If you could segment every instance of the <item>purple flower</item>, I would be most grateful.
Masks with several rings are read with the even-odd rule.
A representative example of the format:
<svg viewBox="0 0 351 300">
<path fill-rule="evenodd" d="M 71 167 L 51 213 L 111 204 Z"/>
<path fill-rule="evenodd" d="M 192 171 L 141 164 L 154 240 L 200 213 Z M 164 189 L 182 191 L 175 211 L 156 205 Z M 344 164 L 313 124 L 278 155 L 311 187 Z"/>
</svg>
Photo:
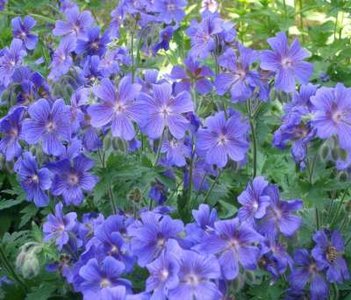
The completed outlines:
<svg viewBox="0 0 351 300">
<path fill-rule="evenodd" d="M 74 229 L 77 223 L 77 213 L 73 212 L 64 215 L 62 210 L 63 206 L 61 202 L 55 205 L 55 215 L 49 214 L 46 221 L 43 226 L 44 237 L 44 241 L 48 241 L 54 239 L 59 250 L 62 250 L 63 246 L 67 244 L 70 238 L 70 234 Z"/>
<path fill-rule="evenodd" d="M 56 80 L 67 73 L 71 67 L 73 63 L 73 58 L 72 60 L 71 52 L 73 52 L 76 46 L 75 41 L 73 38 L 62 39 L 58 47 L 54 52 L 52 62 L 50 66 L 51 71 L 48 77 L 49 79 Z"/>
<path fill-rule="evenodd" d="M 326 277 L 329 282 L 334 283 L 340 283 L 351 278 L 349 273 L 347 264 L 345 260 L 342 256 L 344 254 L 345 250 L 344 242 L 341 235 L 339 231 L 335 230 L 331 232 L 327 230 L 319 230 L 313 235 L 313 239 L 316 244 L 312 251 L 312 255 L 320 269 L 326 269 Z"/>
<path fill-rule="evenodd" d="M 96 184 L 98 180 L 96 176 L 92 175 L 89 171 L 94 165 L 94 162 L 86 157 L 82 154 L 81 154 L 73 158 L 72 163 L 67 159 L 64 159 L 55 163 L 50 164 L 49 167 L 55 175 L 52 186 L 52 194 L 56 196 L 62 195 L 64 200 L 67 205 L 73 204 L 74 205 L 79 205 L 83 200 L 84 196 L 82 191 L 92 191 Z"/>
<path fill-rule="evenodd" d="M 206 125 L 205 129 L 199 129 L 197 136 L 196 143 L 198 152 L 204 156 L 208 164 L 214 164 L 221 168 L 226 166 L 228 157 L 236 162 L 243 161 L 249 148 L 249 144 L 247 139 L 249 127 L 248 122 L 241 117 L 240 113 L 236 112 L 227 119 L 223 111 L 211 116 L 206 119 Z"/>
<path fill-rule="evenodd" d="M 261 177 L 256 177 L 253 181 L 248 184 L 246 188 L 238 197 L 238 202 L 243 206 L 238 210 L 238 215 L 239 219 L 243 222 L 247 222 L 253 225 L 255 223 L 255 219 L 259 219 L 263 218 L 266 213 L 266 209 L 270 204 L 270 197 L 264 193 L 265 188 L 268 186 L 268 182 L 264 178 L 260 176 Z"/>
<path fill-rule="evenodd" d="M 276 72 L 275 83 L 276 89 L 287 92 L 291 92 L 295 91 L 295 80 L 298 79 L 300 83 L 307 84 L 310 77 L 313 71 L 313 64 L 304 61 L 305 58 L 309 57 L 309 53 L 300 46 L 299 42 L 296 38 L 289 47 L 288 40 L 285 33 L 281 32 L 276 35 L 276 37 L 270 38 L 267 41 L 273 50 L 266 50 L 260 55 L 261 63 L 260 65 L 262 69 Z"/>
<path fill-rule="evenodd" d="M 128 248 L 122 236 L 119 232 L 108 232 L 109 227 L 105 227 L 103 223 L 98 229 L 95 235 L 96 252 L 98 257 L 103 257 L 110 256 L 115 258 L 119 261 L 123 262 L 125 266 L 125 271 L 127 272 L 131 271 L 134 263 L 134 259 L 128 253 Z"/>
<path fill-rule="evenodd" d="M 311 122 L 313 127 L 317 130 L 317 136 L 323 139 L 326 139 L 332 136 L 338 136 L 340 147 L 346 150 L 351 149 L 351 104 L 349 100 L 351 96 L 351 88 L 347 88 L 342 84 L 338 83 L 334 88 L 322 87 L 316 92 L 315 96 L 311 97 L 311 101 L 313 105 L 312 111 L 313 117 Z"/>
<path fill-rule="evenodd" d="M 178 274 L 179 270 L 179 263 L 177 258 L 175 254 L 170 251 L 169 252 L 167 247 L 160 255 L 156 260 L 146 266 L 150 274 L 149 278 L 146 281 L 146 292 L 153 292 L 153 295 L 151 299 L 166 299 L 166 295 L 168 294 L 168 291 L 178 286 L 179 282 Z"/>
<path fill-rule="evenodd" d="M 239 263 L 245 269 L 252 270 L 256 269 L 260 253 L 260 249 L 255 245 L 263 240 L 263 237 L 259 234 L 246 223 L 240 224 L 239 219 L 231 219 L 233 220 L 218 221 L 214 223 L 215 232 L 205 237 L 201 243 L 193 248 L 203 254 L 217 254 L 219 258 L 219 262 L 221 266 L 223 275 L 228 280 L 235 279 L 239 273 Z"/>
<path fill-rule="evenodd" d="M 168 165 L 173 166 L 182 167 L 186 165 L 186 158 L 189 158 L 191 154 L 191 150 L 190 145 L 186 144 L 184 140 L 180 140 L 172 139 L 170 140 L 165 140 L 162 145 L 161 150 L 162 153 L 166 153 L 166 160 Z"/>
<path fill-rule="evenodd" d="M 201 243 L 204 238 L 209 234 L 213 232 L 214 228 L 214 223 L 218 220 L 216 208 L 211 209 L 208 205 L 204 204 L 200 204 L 200 205 L 198 210 L 192 210 L 192 214 L 195 222 L 187 224 L 185 229 L 187 234 L 185 239 L 193 245 Z"/>
<path fill-rule="evenodd" d="M 64 148 L 61 142 L 63 140 L 69 140 L 71 135 L 70 126 L 70 114 L 69 107 L 65 105 L 64 101 L 61 99 L 57 100 L 51 105 L 49 101 L 45 99 L 40 99 L 29 107 L 28 111 L 30 118 L 23 121 L 22 130 L 25 141 L 29 144 L 35 144 L 42 140 L 43 151 L 47 154 L 51 154 L 55 156 L 63 154 Z"/>
<path fill-rule="evenodd" d="M 179 285 L 175 288 L 169 291 L 169 295 L 168 299 L 172 300 L 183 299 L 185 300 L 198 299 L 204 300 L 221 299 L 222 295 L 217 286 L 213 281 L 219 279 L 221 275 L 220 267 L 217 259 L 213 255 L 204 256 L 192 251 L 183 251 L 180 256 L 180 268 L 178 276 L 179 276 Z"/>
<path fill-rule="evenodd" d="M 88 261 L 86 265 L 82 266 L 79 271 L 79 275 L 82 279 L 82 282 L 80 284 L 79 289 L 83 294 L 85 299 L 102 299 L 103 294 L 106 293 L 105 289 L 115 287 L 121 285 L 128 287 L 130 287 L 130 282 L 127 280 L 120 277 L 124 269 L 124 264 L 120 262 L 111 256 L 107 256 L 100 264 L 96 258 L 92 258 Z"/>
<path fill-rule="evenodd" d="M 87 37 L 87 30 L 90 28 L 94 21 L 93 17 L 89 11 L 84 11 L 80 12 L 78 7 L 74 7 L 66 10 L 65 11 L 66 20 L 64 21 L 60 20 L 56 21 L 55 27 L 53 31 L 53 35 L 58 36 L 69 36 L 75 38 L 81 38 L 83 39 Z"/>
<path fill-rule="evenodd" d="M 49 202 L 49 196 L 44 192 L 51 187 L 51 173 L 47 168 L 43 168 L 39 169 L 37 162 L 30 152 L 24 152 L 22 159 L 20 159 L 16 165 L 17 170 L 16 171 L 19 177 L 21 187 L 25 190 L 27 200 L 34 202 L 37 207 L 47 206 Z"/>
<path fill-rule="evenodd" d="M 101 37 L 100 32 L 100 28 L 98 27 L 93 27 L 89 29 L 88 28 L 87 37 L 87 38 L 77 40 L 77 45 L 75 51 L 78 54 L 91 55 L 89 56 L 96 55 L 101 56 L 105 54 L 106 50 L 107 44 L 110 40 L 109 39 L 108 32 L 105 32 Z"/>
<path fill-rule="evenodd" d="M 86 84 L 92 84 L 99 79 L 103 77 L 102 71 L 100 68 L 100 60 L 99 56 L 95 55 L 91 56 L 88 56 L 86 60 L 85 61 L 83 68 L 82 73 L 81 73 L 84 78 L 86 82 Z"/>
<path fill-rule="evenodd" d="M 152 212 L 146 212 L 141 214 L 141 221 L 138 221 L 128 228 L 128 234 L 132 237 L 131 242 L 132 253 L 137 256 L 139 265 L 144 266 L 151 262 L 158 257 L 164 248 L 168 239 L 176 239 L 183 229 L 183 223 L 179 220 L 172 220 L 168 215 L 162 216 Z"/>
<path fill-rule="evenodd" d="M 280 275 L 284 274 L 288 267 L 292 268 L 292 260 L 286 249 L 284 245 L 280 243 L 273 238 L 269 238 L 271 239 L 267 239 L 263 245 L 263 252 L 264 254 L 260 261 L 263 261 L 263 265 L 266 270 L 272 274 L 274 280 L 277 280 L 280 276 Z"/>
<path fill-rule="evenodd" d="M 201 7 L 201 11 L 202 13 L 206 13 L 210 12 L 211 13 L 215 13 L 218 9 L 218 2 L 215 0 L 202 0 Z"/>
<path fill-rule="evenodd" d="M 12 75 L 18 66 L 22 64 L 23 58 L 26 54 L 26 52 L 23 48 L 23 42 L 19 39 L 13 39 L 11 43 L 10 48 L 6 47 L 6 48 L 2 50 L 2 54 L 0 58 L 0 85 L 6 87 L 10 84 Z"/>
<path fill-rule="evenodd" d="M 127 49 L 121 47 L 113 50 L 108 50 L 100 62 L 100 68 L 105 77 L 109 77 L 109 76 L 114 74 L 118 74 L 120 71 L 121 66 L 129 66 L 131 62 L 131 58 L 130 57 Z"/>
<path fill-rule="evenodd" d="M 159 19 L 167 24 L 169 24 L 174 20 L 177 22 L 179 22 L 184 18 L 185 14 L 184 9 L 187 5 L 187 1 L 185 0 L 156 0 L 154 3 L 154 11 L 160 13 L 159 18 Z"/>
<path fill-rule="evenodd" d="M 325 281 L 325 280 L 320 271 L 321 271 L 315 262 L 306 249 L 300 249 L 295 252 L 294 257 L 294 261 L 295 265 L 289 279 L 290 284 L 293 290 L 299 291 L 303 290 L 307 283 L 310 283 L 310 290 L 311 300 L 327 299 L 329 294 L 328 290 L 328 286 Z"/>
<path fill-rule="evenodd" d="M 13 37 L 19 39 L 23 41 L 25 46 L 28 50 L 32 50 L 35 48 L 38 41 L 38 36 L 31 33 L 31 29 L 36 25 L 36 21 L 30 16 L 25 16 L 23 20 L 19 17 L 13 18 L 11 21 Z"/>
<path fill-rule="evenodd" d="M 140 94 L 138 99 L 139 103 L 138 108 L 140 116 L 139 119 L 140 124 L 143 130 L 150 138 L 155 139 L 159 138 L 163 133 L 165 128 L 168 128 L 170 132 L 175 138 L 180 139 L 184 137 L 185 133 L 188 128 L 189 122 L 182 114 L 193 111 L 194 109 L 190 94 L 185 91 L 174 97 L 172 95 L 172 86 L 168 83 L 164 83 L 157 85 L 153 85 L 153 97 L 143 93 Z"/>
<path fill-rule="evenodd" d="M 303 204 L 301 200 L 292 200 L 288 201 L 280 200 L 279 190 L 277 186 L 273 185 L 269 185 L 269 186 L 265 188 L 265 194 L 270 197 L 271 205 L 267 207 L 265 216 L 257 222 L 257 228 L 259 232 L 267 236 L 272 237 L 276 236 L 279 231 L 286 236 L 290 236 L 294 234 L 301 224 L 301 218 L 293 214 L 293 213 L 302 208 Z"/>
<path fill-rule="evenodd" d="M 135 132 L 132 121 L 135 121 L 137 117 L 136 112 L 135 98 L 138 94 L 141 88 L 140 84 L 132 84 L 130 77 L 124 77 L 120 82 L 117 91 L 112 82 L 108 79 L 103 79 L 100 85 L 94 88 L 94 95 L 103 100 L 102 104 L 93 105 L 88 108 L 88 113 L 91 118 L 91 124 L 95 127 L 101 127 L 111 123 L 111 131 L 113 136 L 122 138 L 128 141 L 132 140 L 135 136 Z"/>
<path fill-rule="evenodd" d="M 238 59 L 233 49 L 229 48 L 219 59 L 219 65 L 227 69 L 227 72 L 219 74 L 216 78 L 215 83 L 216 90 L 219 95 L 224 95 L 228 91 L 230 91 L 232 101 L 235 102 L 245 101 L 251 97 L 255 89 L 260 87 L 261 83 L 259 79 L 259 75 L 257 71 L 250 70 L 251 65 L 257 60 L 257 52 L 251 49 L 240 45 L 238 47 L 238 51 L 240 55 Z"/>
<path fill-rule="evenodd" d="M 191 46 L 190 55 L 196 58 L 205 58 L 216 49 L 216 35 L 223 31 L 222 25 L 224 21 L 216 14 L 209 14 L 204 17 L 200 23 L 193 21 L 190 26 L 186 31 L 186 34 L 190 37 L 191 41 Z"/>
<path fill-rule="evenodd" d="M 315 137 L 316 130 L 312 127 L 310 122 L 307 123 L 303 120 L 311 111 L 312 104 L 310 100 L 312 96 L 316 93 L 317 87 L 311 84 L 301 86 L 300 91 L 294 93 L 292 102 L 285 105 L 284 108 L 285 113 L 283 117 L 283 123 L 274 134 L 273 142 L 274 146 L 282 149 L 286 147 L 287 143 L 291 140 L 292 146 L 291 152 L 296 163 L 300 165 L 300 167 L 304 167 L 307 153 L 307 145 Z"/>
<path fill-rule="evenodd" d="M 7 161 L 10 161 L 18 157 L 22 153 L 22 149 L 19 141 L 21 134 L 22 124 L 25 108 L 23 107 L 15 107 L 9 114 L 4 117 L 0 120 L 0 132 L 1 136 L 0 143 L 0 153 L 2 153 Z"/>
<path fill-rule="evenodd" d="M 213 71 L 209 67 L 205 66 L 201 66 L 199 62 L 195 60 L 191 57 L 186 58 L 184 62 L 186 68 L 179 66 L 174 66 L 171 72 L 170 77 L 174 80 L 180 80 L 175 83 L 175 92 L 179 93 L 184 90 L 190 91 L 192 86 L 195 87 L 195 90 L 202 95 L 209 93 L 212 89 L 212 84 L 209 78 L 214 75 Z"/>
<path fill-rule="evenodd" d="M 169 48 L 169 43 L 172 38 L 174 30 L 175 29 L 171 26 L 167 26 L 166 28 L 160 31 L 159 37 L 159 41 L 153 48 L 153 54 L 156 55 L 156 54 L 160 49 L 164 49 L 166 52 Z"/>
<path fill-rule="evenodd" d="M 155 183 L 153 183 L 149 192 L 149 198 L 156 202 L 158 206 L 159 205 L 162 205 L 167 199 L 167 187 L 163 184 L 157 180 Z"/>
</svg>

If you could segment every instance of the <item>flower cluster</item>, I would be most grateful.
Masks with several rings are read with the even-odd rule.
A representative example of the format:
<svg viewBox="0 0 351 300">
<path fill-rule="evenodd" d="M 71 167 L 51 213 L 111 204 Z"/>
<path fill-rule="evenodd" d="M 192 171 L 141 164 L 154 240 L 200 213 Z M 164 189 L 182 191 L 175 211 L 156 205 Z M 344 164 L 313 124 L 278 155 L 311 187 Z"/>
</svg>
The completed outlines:
<svg viewBox="0 0 351 300">
<path fill-rule="evenodd" d="M 309 241 L 315 245 L 303 247 L 292 245 L 302 224 L 303 201 L 299 199 L 286 200 L 276 184 L 271 183 L 262 176 L 257 176 L 257 131 L 255 119 L 264 105 L 269 104 L 275 94 L 287 96 L 282 123 L 273 135 L 273 145 L 281 149 L 292 143 L 291 151 L 296 164 L 303 170 L 307 164 L 308 146 L 318 139 L 333 141 L 342 154 L 336 159 L 339 170 L 349 168 L 351 163 L 351 89 L 339 83 L 334 87 L 321 87 L 308 83 L 313 71 L 312 64 L 306 61 L 310 54 L 295 40 L 290 44 L 285 32 L 268 39 L 271 50 L 260 51 L 249 48 L 238 40 L 234 24 L 222 19 L 215 0 L 203 0 L 200 20 L 193 20 L 185 32 L 191 47 L 184 57 L 165 71 L 152 68 L 152 60 L 172 48 L 172 38 L 184 28 L 186 0 L 122 0 L 112 12 L 110 26 L 100 27 L 91 12 L 81 10 L 74 2 L 64 0 L 58 7 L 62 17 L 53 26 L 55 47 L 52 51 L 46 77 L 32 64 L 26 64 L 25 58 L 31 57 L 38 43 L 35 20 L 29 16 L 11 20 L 13 39 L 10 45 L 0 51 L 0 92 L 10 108 L 0 120 L 0 152 L 8 166 L 12 166 L 28 201 L 33 202 L 36 207 L 56 207 L 54 213 L 48 215 L 43 225 L 44 240 L 55 244 L 61 259 L 47 267 L 52 271 L 58 270 L 75 291 L 83 294 L 84 299 L 223 299 L 232 292 L 232 285 L 244 283 L 256 271 L 274 282 L 288 278 L 287 300 L 305 296 L 314 299 L 327 299 L 330 285 L 342 283 L 350 278 L 344 257 L 345 247 L 341 233 L 332 226 L 315 231 Z M 112 187 L 96 175 L 105 172 L 107 161 L 118 151 L 125 157 L 134 155 L 147 166 L 151 178 L 141 192 L 137 186 L 127 197 L 132 203 L 116 208 Z M 223 172 L 233 173 L 242 171 L 253 160 L 253 173 L 245 189 L 235 190 L 238 209 L 223 219 L 219 218 L 220 207 L 205 204 Z M 112 208 L 109 215 L 96 212 L 95 201 L 102 201 L 104 187 L 109 195 Z M 178 197 L 178 208 L 188 210 L 188 219 L 179 211 L 175 213 L 168 199 Z M 145 287 L 136 287 L 132 279 L 145 280 Z M 125 42 L 125 35 L 131 36 L 131 41 Z M 84 207 L 84 214 L 80 214 L 79 206 Z M 100 194 L 93 191 L 98 184 Z"/>
<path fill-rule="evenodd" d="M 44 224 L 45 240 L 55 242 L 60 253 L 65 259 L 54 264 L 52 270 L 59 269 L 68 282 L 87 299 L 113 297 L 117 291 L 124 295 L 132 295 L 132 283 L 125 278 L 134 271 L 137 266 L 148 270 L 145 291 L 135 296 L 141 299 L 176 299 L 182 297 L 193 299 L 203 299 L 204 295 L 209 299 L 220 299 L 227 291 L 229 281 L 245 276 L 245 272 L 261 269 L 269 273 L 274 281 L 289 272 L 291 289 L 303 293 L 305 285 L 310 282 L 311 297 L 325 299 L 328 292 L 328 283 L 340 283 L 349 278 L 349 273 L 343 255 L 345 249 L 341 234 L 337 231 L 331 232 L 324 230 L 317 231 L 313 237 L 315 245 L 310 254 L 306 249 L 298 249 L 292 258 L 287 250 L 286 245 L 300 227 L 301 219 L 296 213 L 302 208 L 302 202 L 298 200 L 285 201 L 280 199 L 278 187 L 269 183 L 262 177 L 256 177 L 238 197 L 238 201 L 242 204 L 237 216 L 228 220 L 219 220 L 216 209 L 212 209 L 207 205 L 201 204 L 197 210 L 193 210 L 193 222 L 185 225 L 181 220 L 174 219 L 159 206 L 151 211 L 142 211 L 138 219 L 125 214 L 112 215 L 105 219 L 102 215 L 87 214 L 83 216 L 82 222 L 78 222 L 76 213 L 64 214 L 62 203 L 57 204 L 54 215 L 50 214 Z"/>
</svg>

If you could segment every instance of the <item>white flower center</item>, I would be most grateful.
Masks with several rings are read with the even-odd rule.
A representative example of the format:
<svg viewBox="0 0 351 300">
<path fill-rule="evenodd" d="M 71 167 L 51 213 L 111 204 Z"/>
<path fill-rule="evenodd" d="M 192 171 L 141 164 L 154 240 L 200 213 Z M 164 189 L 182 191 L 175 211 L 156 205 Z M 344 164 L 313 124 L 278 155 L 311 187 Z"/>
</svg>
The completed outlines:
<svg viewBox="0 0 351 300">
<path fill-rule="evenodd" d="M 51 132 L 55 130 L 56 127 L 54 122 L 53 121 L 49 121 L 46 125 L 45 127 L 46 127 L 47 132 Z"/>
<path fill-rule="evenodd" d="M 228 138 L 223 134 L 221 134 L 219 135 L 217 140 L 218 144 L 223 145 L 224 145 L 228 142 Z"/>
<path fill-rule="evenodd" d="M 68 183 L 72 186 L 77 185 L 79 182 L 79 178 L 77 174 L 73 173 L 72 173 L 68 175 Z"/>
<path fill-rule="evenodd" d="M 162 269 L 160 273 L 160 277 L 159 275 L 161 281 L 164 281 L 168 278 L 169 274 L 168 270 L 166 269 Z"/>
<path fill-rule="evenodd" d="M 285 68 L 291 68 L 293 63 L 291 59 L 292 58 L 287 57 L 285 59 L 284 57 L 281 61 L 282 66 Z"/>
<path fill-rule="evenodd" d="M 193 273 L 188 273 L 190 274 L 186 275 L 185 280 L 187 284 L 194 286 L 198 285 L 200 282 L 200 277 Z"/>
<path fill-rule="evenodd" d="M 111 282 L 106 278 L 103 278 L 100 283 L 100 287 L 102 288 L 106 288 L 110 286 L 111 286 Z"/>
</svg>

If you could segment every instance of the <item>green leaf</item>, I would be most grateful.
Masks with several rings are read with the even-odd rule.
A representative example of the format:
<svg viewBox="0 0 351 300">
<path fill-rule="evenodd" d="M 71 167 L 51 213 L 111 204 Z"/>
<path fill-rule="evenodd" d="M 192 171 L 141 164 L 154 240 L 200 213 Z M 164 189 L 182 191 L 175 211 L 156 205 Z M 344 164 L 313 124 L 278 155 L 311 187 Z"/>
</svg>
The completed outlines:
<svg viewBox="0 0 351 300">
<path fill-rule="evenodd" d="M 23 202 L 23 200 L 21 199 L 11 199 L 7 200 L 4 199 L 0 200 L 0 210 L 3 210 L 17 205 Z"/>
</svg>

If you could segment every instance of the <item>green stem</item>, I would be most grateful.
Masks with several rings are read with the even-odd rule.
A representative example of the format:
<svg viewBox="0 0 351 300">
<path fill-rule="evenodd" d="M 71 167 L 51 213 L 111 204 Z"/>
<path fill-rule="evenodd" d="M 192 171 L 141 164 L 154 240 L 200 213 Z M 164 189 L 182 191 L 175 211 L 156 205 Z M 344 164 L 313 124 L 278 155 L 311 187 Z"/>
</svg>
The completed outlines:
<svg viewBox="0 0 351 300">
<path fill-rule="evenodd" d="M 304 31 L 303 14 L 302 12 L 303 6 L 302 0 L 298 0 L 299 4 L 299 15 L 300 27 L 301 31 Z M 302 42 L 304 42 L 304 34 L 302 34 Z"/>
<path fill-rule="evenodd" d="M 14 269 L 8 260 L 4 251 L 1 245 L 0 246 L 0 259 L 5 268 L 8 272 L 9 274 L 17 283 L 23 287 L 26 292 L 28 289 L 26 285 L 23 280 L 19 277 Z"/>
<path fill-rule="evenodd" d="M 37 19 L 40 19 L 46 22 L 53 24 L 55 24 L 56 21 L 53 19 L 40 15 L 33 13 L 24 14 L 13 12 L 7 11 L 3 10 L 5 11 L 0 11 L 0 15 L 15 16 L 22 16 L 29 15 Z"/>
<path fill-rule="evenodd" d="M 154 168 L 157 164 L 160 156 L 162 146 L 165 133 L 165 129 L 162 133 L 161 138 L 160 138 L 158 147 L 154 163 L 153 162 L 153 166 Z"/>
<path fill-rule="evenodd" d="M 345 190 L 341 199 L 336 209 L 335 213 L 331 222 L 330 221 L 331 226 L 333 225 L 337 218 L 340 213 L 340 211 L 342 207 L 344 201 L 346 197 L 346 195 L 350 187 L 350 185 L 349 185 L 346 190 Z"/>
<path fill-rule="evenodd" d="M 254 117 L 252 113 L 251 103 L 251 99 L 249 99 L 248 102 L 248 107 L 249 119 L 251 131 L 253 146 L 253 172 L 252 177 L 255 178 L 257 173 L 257 145 L 256 126 Z"/>
<path fill-rule="evenodd" d="M 191 157 L 189 165 L 189 180 L 187 194 L 187 200 L 186 204 L 187 208 L 189 208 L 191 201 L 192 191 L 193 181 L 192 179 L 193 175 L 194 151 L 194 136 L 192 136 L 192 146 Z"/>
<path fill-rule="evenodd" d="M 207 203 L 207 201 L 210 195 L 216 184 L 217 184 L 222 173 L 222 171 L 221 169 L 218 173 L 218 174 L 210 187 L 210 188 L 207 193 L 203 202 L 203 203 Z"/>
<path fill-rule="evenodd" d="M 110 182 L 108 184 L 108 195 L 110 203 L 111 208 L 114 214 L 117 214 L 118 210 L 114 200 L 114 197 L 112 188 Z M 105 153 L 101 154 L 101 152 L 99 149 L 98 154 L 99 158 L 103 169 L 106 169 L 105 157 Z"/>
<path fill-rule="evenodd" d="M 320 227 L 319 214 L 318 208 L 315 207 L 315 213 L 316 227 L 318 231 Z"/>
<path fill-rule="evenodd" d="M 134 53 L 134 30 L 132 30 L 131 35 L 131 63 L 132 79 L 132 83 L 134 83 L 135 77 L 135 70 Z"/>
<path fill-rule="evenodd" d="M 285 23 L 287 21 L 288 15 L 287 9 L 286 0 L 283 0 L 284 13 L 285 19 Z"/>
</svg>

